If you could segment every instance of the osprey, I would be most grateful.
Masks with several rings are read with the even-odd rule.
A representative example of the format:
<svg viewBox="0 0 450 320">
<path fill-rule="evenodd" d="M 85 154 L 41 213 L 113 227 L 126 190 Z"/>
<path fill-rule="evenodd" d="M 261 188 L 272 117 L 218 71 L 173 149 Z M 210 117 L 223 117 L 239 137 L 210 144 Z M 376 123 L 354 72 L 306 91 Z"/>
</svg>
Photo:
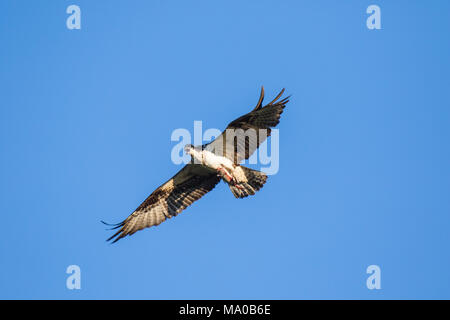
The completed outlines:
<svg viewBox="0 0 450 320">
<path fill-rule="evenodd" d="M 264 87 L 262 87 L 259 100 L 255 108 L 250 112 L 229 123 L 225 131 L 210 143 L 200 146 L 186 145 L 183 150 L 191 156 L 191 162 L 183 167 L 177 174 L 154 191 L 136 210 L 123 221 L 117 224 L 113 224 L 113 229 L 120 229 L 106 241 L 113 240 L 113 243 L 142 229 L 158 225 L 167 219 L 177 215 L 194 202 L 210 191 L 222 180 L 228 185 L 235 198 L 243 198 L 253 194 L 262 188 L 267 179 L 267 175 L 262 172 L 240 165 L 241 161 L 249 158 L 258 147 L 271 134 L 271 129 L 278 124 L 285 105 L 289 102 L 289 96 L 279 101 L 284 89 L 277 95 L 275 99 L 263 107 Z"/>
</svg>

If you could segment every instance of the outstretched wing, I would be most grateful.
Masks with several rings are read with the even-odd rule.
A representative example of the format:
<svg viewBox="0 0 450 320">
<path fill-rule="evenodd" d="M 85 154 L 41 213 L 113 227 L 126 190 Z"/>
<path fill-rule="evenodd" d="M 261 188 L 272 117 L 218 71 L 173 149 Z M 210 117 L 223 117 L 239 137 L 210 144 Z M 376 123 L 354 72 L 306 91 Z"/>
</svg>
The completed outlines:
<svg viewBox="0 0 450 320">
<path fill-rule="evenodd" d="M 113 243 L 128 235 L 131 235 L 140 230 L 149 227 L 158 225 L 167 219 L 175 216 L 215 187 L 220 180 L 216 173 L 210 171 L 202 166 L 194 164 L 188 164 L 183 168 L 177 174 L 164 184 L 158 188 L 129 216 L 123 221 L 115 226 L 113 229 L 121 228 L 112 236 L 107 241 L 113 240 Z"/>
<path fill-rule="evenodd" d="M 279 101 L 278 101 L 284 92 L 284 88 L 270 103 L 262 107 L 262 103 L 264 98 L 264 87 L 262 87 L 259 100 L 255 108 L 250 112 L 238 118 L 230 123 L 222 134 L 213 141 L 205 146 L 206 149 L 218 155 L 227 157 L 232 160 L 237 164 L 243 160 L 249 158 L 253 153 L 267 138 L 271 133 L 271 128 L 275 127 L 280 122 L 280 116 L 289 100 L 289 96 Z"/>
</svg>

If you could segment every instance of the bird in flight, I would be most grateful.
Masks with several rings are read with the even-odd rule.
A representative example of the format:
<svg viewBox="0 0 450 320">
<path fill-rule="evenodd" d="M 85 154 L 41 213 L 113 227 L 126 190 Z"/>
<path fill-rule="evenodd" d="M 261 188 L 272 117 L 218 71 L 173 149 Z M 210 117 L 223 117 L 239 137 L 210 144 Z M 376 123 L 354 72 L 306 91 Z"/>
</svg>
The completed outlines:
<svg viewBox="0 0 450 320">
<path fill-rule="evenodd" d="M 229 123 L 225 131 L 213 141 L 205 145 L 195 146 L 189 144 L 184 147 L 184 151 L 191 156 L 191 161 L 186 165 L 174 176 L 158 188 L 130 215 L 120 223 L 112 225 L 114 229 L 118 229 L 107 241 L 115 242 L 142 229 L 158 225 L 167 219 L 177 215 L 197 200 L 210 191 L 222 180 L 228 185 L 235 198 L 244 198 L 255 193 L 262 188 L 267 179 L 267 174 L 239 165 L 242 161 L 249 158 L 253 153 L 270 135 L 271 129 L 278 124 L 285 105 L 289 102 L 289 97 L 279 100 L 284 93 L 284 89 L 269 103 L 262 107 L 265 92 L 262 86 L 259 101 L 252 111 Z"/>
</svg>

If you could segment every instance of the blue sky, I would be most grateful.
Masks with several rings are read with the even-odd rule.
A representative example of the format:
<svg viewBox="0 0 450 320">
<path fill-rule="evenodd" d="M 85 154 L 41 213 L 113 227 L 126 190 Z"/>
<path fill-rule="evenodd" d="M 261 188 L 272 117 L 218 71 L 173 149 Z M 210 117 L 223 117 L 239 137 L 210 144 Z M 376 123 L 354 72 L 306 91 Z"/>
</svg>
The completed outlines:
<svg viewBox="0 0 450 320">
<path fill-rule="evenodd" d="M 0 298 L 58 299 L 368 299 L 449 298 L 450 161 L 450 63 L 450 3 L 446 1 L 180 1 L 8 1 L 0 1 L 0 184 L 2 224 L 0 247 Z M 110 245 L 104 241 L 110 234 L 99 221 L 119 222 L 130 214 L 152 191 L 180 169 L 170 161 L 171 133 L 176 128 L 193 129 L 193 120 L 202 120 L 205 127 L 224 128 L 227 123 L 254 107 L 263 84 L 269 99 L 284 87 L 292 96 L 280 123 L 280 169 L 254 197 L 236 201 L 224 183 L 174 219 Z M 81 30 L 66 29 L 66 7 L 72 4 L 80 5 L 82 15 Z M 66 268 L 73 263 L 81 268 L 81 290 L 66 289 Z M 366 289 L 366 268 L 373 263 L 381 268 L 381 290 Z M 382 30 L 368 30 L 366 8 L 372 4 L 380 5 Z"/>
</svg>

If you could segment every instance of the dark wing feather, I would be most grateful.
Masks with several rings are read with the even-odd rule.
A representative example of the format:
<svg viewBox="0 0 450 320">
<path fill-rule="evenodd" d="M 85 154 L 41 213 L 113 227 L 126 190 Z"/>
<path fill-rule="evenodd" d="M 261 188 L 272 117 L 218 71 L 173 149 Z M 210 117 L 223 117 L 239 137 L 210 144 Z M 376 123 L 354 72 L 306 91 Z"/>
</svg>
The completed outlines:
<svg viewBox="0 0 450 320">
<path fill-rule="evenodd" d="M 113 229 L 121 228 L 112 236 L 107 241 L 113 240 L 113 243 L 128 235 L 131 235 L 140 230 L 149 227 L 158 225 L 167 219 L 175 216 L 211 190 L 216 186 L 220 179 L 216 174 L 199 165 L 189 164 L 182 169 L 172 178 L 153 192 L 133 213 L 122 222 L 116 225 Z"/>
<path fill-rule="evenodd" d="M 270 103 L 262 107 L 262 103 L 264 98 L 264 87 L 262 87 L 260 97 L 256 106 L 252 111 L 240 117 L 229 123 L 225 131 L 213 141 L 205 146 L 208 150 L 218 155 L 227 157 L 236 163 L 240 163 L 243 159 L 248 159 L 253 153 L 267 138 L 271 133 L 271 129 L 279 123 L 281 115 L 285 106 L 289 101 L 289 96 L 279 101 L 284 92 L 284 88 Z"/>
</svg>

